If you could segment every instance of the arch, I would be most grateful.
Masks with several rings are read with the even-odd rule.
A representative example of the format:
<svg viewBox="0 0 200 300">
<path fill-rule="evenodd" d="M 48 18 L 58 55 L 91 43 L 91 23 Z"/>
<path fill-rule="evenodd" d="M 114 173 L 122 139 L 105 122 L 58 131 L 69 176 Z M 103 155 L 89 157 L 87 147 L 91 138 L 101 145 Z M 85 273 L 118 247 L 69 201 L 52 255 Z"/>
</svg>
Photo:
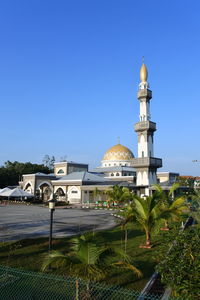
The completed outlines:
<svg viewBox="0 0 200 300">
<path fill-rule="evenodd" d="M 71 203 L 80 203 L 81 201 L 81 191 L 75 186 L 73 186 L 69 188 L 67 194 L 68 201 Z"/>
<path fill-rule="evenodd" d="M 42 185 L 48 185 L 51 190 L 53 190 L 52 187 L 51 183 L 48 182 L 48 181 L 44 181 L 40 183 L 37 187 L 37 189 L 40 189 Z"/>
<path fill-rule="evenodd" d="M 24 186 L 23 190 L 30 193 L 33 193 L 33 187 L 31 182 L 29 180 Z"/>
<path fill-rule="evenodd" d="M 117 171 L 116 176 L 120 176 L 120 175 Z"/>
<path fill-rule="evenodd" d="M 58 187 L 55 193 L 56 194 L 59 196 L 65 196 L 65 193 L 62 187 Z"/>
<path fill-rule="evenodd" d="M 71 194 L 76 194 L 80 193 L 80 190 L 75 186 L 73 186 L 69 188 L 67 194 L 73 193 Z"/>
<path fill-rule="evenodd" d="M 51 185 L 48 181 L 44 181 L 40 183 L 37 187 L 37 189 L 38 189 L 40 193 L 40 197 L 42 201 L 48 201 L 50 198 L 53 192 L 53 189 Z"/>
<path fill-rule="evenodd" d="M 64 170 L 63 169 L 59 169 L 57 173 L 58 174 L 64 174 Z"/>
</svg>

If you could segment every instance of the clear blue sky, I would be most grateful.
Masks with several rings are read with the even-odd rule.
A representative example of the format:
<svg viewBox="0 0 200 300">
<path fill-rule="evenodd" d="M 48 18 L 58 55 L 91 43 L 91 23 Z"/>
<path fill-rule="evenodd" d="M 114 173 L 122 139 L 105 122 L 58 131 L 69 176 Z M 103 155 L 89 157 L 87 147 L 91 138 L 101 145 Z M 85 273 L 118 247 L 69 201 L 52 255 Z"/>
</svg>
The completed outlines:
<svg viewBox="0 0 200 300">
<path fill-rule="evenodd" d="M 200 117 L 200 79 L 199 75 L 200 65 L 200 1 L 171 0 L 167 1 L 153 0 L 140 1 L 128 0 L 53 0 L 12 0 L 8 0 L 0 2 L 0 92 L 1 110 L 0 125 L 1 147 L 0 163 L 10 160 L 41 162 L 44 154 L 55 155 L 58 161 L 61 156 L 67 155 L 68 160 L 90 163 L 91 167 L 99 165 L 105 151 L 111 146 L 117 143 L 117 137 L 137 155 L 137 137 L 132 125 L 138 121 L 139 105 L 136 95 L 139 81 L 139 71 L 143 54 L 149 73 L 149 83 L 154 95 L 151 104 L 152 121 L 157 122 L 157 131 L 155 135 L 155 156 L 163 158 L 163 171 L 175 171 L 187 175 L 200 175 L 200 163 L 191 163 L 195 159 L 200 160 L 199 115 Z"/>
</svg>

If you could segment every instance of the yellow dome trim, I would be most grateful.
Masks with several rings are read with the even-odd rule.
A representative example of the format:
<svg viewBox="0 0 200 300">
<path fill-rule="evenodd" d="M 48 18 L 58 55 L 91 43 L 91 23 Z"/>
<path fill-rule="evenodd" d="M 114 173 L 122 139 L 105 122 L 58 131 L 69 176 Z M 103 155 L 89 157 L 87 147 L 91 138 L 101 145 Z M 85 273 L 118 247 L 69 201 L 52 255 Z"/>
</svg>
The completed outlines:
<svg viewBox="0 0 200 300">
<path fill-rule="evenodd" d="M 117 160 L 122 161 L 132 160 L 134 157 L 133 153 L 126 147 L 120 144 L 118 144 L 108 149 L 108 150 L 105 154 L 103 158 L 103 161 L 113 161 Z"/>
<path fill-rule="evenodd" d="M 148 77 L 148 73 L 146 65 L 143 63 L 140 70 L 140 78 L 141 82 L 147 82 Z"/>
</svg>

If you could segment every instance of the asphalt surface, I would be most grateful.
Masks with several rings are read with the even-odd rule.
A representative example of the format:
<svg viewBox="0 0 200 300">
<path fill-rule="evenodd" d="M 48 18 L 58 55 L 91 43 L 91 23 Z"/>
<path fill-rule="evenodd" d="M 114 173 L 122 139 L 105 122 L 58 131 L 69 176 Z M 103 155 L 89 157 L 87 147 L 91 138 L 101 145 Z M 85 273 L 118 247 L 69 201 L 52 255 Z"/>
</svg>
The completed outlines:
<svg viewBox="0 0 200 300">
<path fill-rule="evenodd" d="M 50 214 L 48 208 L 36 206 L 16 205 L 0 205 L 0 241 L 7 241 L 18 240 L 28 238 L 47 236 L 49 235 Z M 71 236 L 86 231 L 108 229 L 113 227 L 117 224 L 115 218 L 111 215 L 111 211 L 84 209 L 59 209 L 61 208 L 55 210 L 54 214 L 53 229 L 53 234 L 54 238 Z"/>
</svg>

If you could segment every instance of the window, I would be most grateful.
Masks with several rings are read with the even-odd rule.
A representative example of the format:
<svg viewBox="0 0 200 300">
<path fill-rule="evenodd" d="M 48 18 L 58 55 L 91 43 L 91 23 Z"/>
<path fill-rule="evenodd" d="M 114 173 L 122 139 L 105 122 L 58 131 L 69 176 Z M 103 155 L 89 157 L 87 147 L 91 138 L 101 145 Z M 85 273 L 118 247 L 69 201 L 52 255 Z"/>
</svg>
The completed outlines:
<svg viewBox="0 0 200 300">
<path fill-rule="evenodd" d="M 120 176 L 120 174 L 118 173 L 116 173 L 116 176 Z"/>
<path fill-rule="evenodd" d="M 64 173 L 63 169 L 61 169 L 56 173 L 59 174 L 63 174 Z"/>
<path fill-rule="evenodd" d="M 111 173 L 111 176 L 114 176 L 114 173 Z"/>
<path fill-rule="evenodd" d="M 124 173 L 124 176 L 127 176 L 127 173 Z"/>
<path fill-rule="evenodd" d="M 71 191 L 71 193 L 77 193 L 77 191 L 73 191 L 75 190 Z"/>
<path fill-rule="evenodd" d="M 144 151 L 142 151 L 142 158 L 144 158 Z"/>
</svg>

